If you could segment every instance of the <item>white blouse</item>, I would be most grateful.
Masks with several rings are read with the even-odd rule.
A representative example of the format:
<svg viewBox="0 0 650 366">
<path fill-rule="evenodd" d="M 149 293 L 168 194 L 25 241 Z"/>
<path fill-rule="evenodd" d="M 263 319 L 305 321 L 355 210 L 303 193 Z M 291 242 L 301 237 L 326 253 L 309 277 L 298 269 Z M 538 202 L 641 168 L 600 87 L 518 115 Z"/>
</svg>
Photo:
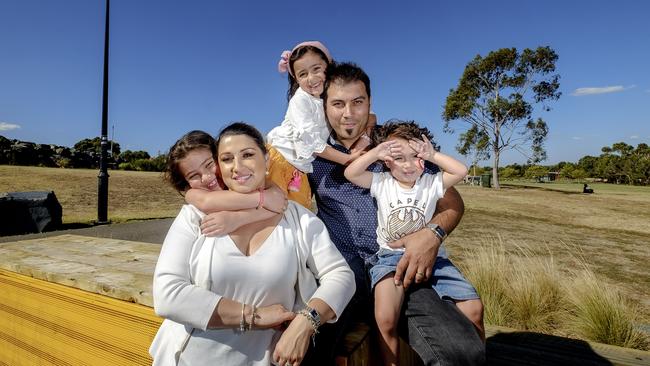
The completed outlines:
<svg viewBox="0 0 650 366">
<path fill-rule="evenodd" d="M 312 173 L 312 163 L 315 158 L 313 153 L 321 153 L 326 147 L 330 132 L 325 117 L 322 100 L 311 95 L 299 88 L 290 100 L 286 114 L 283 122 L 268 133 L 267 142 L 278 150 L 291 165 L 305 173 Z"/>
<path fill-rule="evenodd" d="M 242 333 L 235 329 L 207 329 L 207 324 L 219 300 L 224 297 L 260 307 L 278 303 L 289 309 L 302 309 L 311 298 L 318 298 L 326 302 L 339 317 L 355 290 L 353 274 L 340 254 L 331 242 L 322 221 L 300 205 L 290 201 L 284 217 L 256 252 L 249 256 L 243 255 L 229 236 L 210 238 L 201 235 L 198 227 L 202 213 L 192 206 L 186 204 L 174 222 L 164 242 L 154 275 L 154 308 L 157 314 L 165 318 L 150 348 L 150 353 L 154 358 L 154 365 L 269 365 L 275 345 L 280 335 L 276 330 L 254 330 Z M 321 283 L 316 289 L 316 279 Z"/>
</svg>

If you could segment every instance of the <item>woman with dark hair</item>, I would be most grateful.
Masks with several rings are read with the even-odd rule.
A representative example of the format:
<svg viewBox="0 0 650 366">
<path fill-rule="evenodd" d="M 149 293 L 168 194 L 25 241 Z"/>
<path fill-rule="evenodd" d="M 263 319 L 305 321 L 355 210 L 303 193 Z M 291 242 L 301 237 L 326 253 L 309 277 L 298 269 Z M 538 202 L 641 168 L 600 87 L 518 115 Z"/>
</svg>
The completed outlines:
<svg viewBox="0 0 650 366">
<path fill-rule="evenodd" d="M 336 321 L 355 291 L 353 273 L 331 241 L 323 223 L 307 209 L 291 201 L 283 214 L 277 213 L 266 219 L 244 225 L 227 235 L 210 238 L 201 235 L 197 227 L 200 217 L 198 210 L 184 209 L 171 227 L 162 249 L 154 276 L 154 308 L 159 315 L 166 318 L 150 349 L 155 365 L 269 365 L 273 360 L 282 366 L 299 364 L 306 353 L 310 341 L 322 323 Z M 267 183 L 268 157 L 262 136 L 253 126 L 236 122 L 222 130 L 217 143 L 217 158 L 224 184 L 229 190 L 243 194 L 262 192 Z M 282 333 L 278 330 L 286 321 L 289 325 Z"/>
</svg>

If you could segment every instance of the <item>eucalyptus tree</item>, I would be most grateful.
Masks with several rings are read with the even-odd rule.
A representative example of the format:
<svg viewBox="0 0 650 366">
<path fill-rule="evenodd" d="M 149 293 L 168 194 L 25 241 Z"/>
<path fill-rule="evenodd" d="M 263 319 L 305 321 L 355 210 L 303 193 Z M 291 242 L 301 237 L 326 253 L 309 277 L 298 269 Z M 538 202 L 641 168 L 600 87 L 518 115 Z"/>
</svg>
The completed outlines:
<svg viewBox="0 0 650 366">
<path fill-rule="evenodd" d="M 484 57 L 478 55 L 468 63 L 456 88 L 451 90 L 446 100 L 443 115 L 445 131 L 453 133 L 452 122 L 459 121 L 464 123 L 467 128 L 459 137 L 459 152 L 469 151 L 471 147 L 493 158 L 492 168 L 495 188 L 499 188 L 498 170 L 501 153 L 506 150 L 515 149 L 525 154 L 528 158 L 528 163 L 536 163 L 547 159 L 543 145 L 548 133 L 548 126 L 542 118 L 533 119 L 534 104 L 540 104 L 545 112 L 551 109 L 545 102 L 559 99 L 559 75 L 555 73 L 555 66 L 558 56 L 551 47 L 539 47 L 535 50 L 525 49 L 520 53 L 514 48 L 505 48 L 493 51 Z"/>
</svg>

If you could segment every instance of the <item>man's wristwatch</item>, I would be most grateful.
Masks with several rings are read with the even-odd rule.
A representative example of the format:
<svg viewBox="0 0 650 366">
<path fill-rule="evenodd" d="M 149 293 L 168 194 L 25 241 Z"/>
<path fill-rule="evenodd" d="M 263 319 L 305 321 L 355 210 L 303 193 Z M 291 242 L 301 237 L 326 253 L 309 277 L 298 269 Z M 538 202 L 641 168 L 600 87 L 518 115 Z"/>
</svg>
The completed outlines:
<svg viewBox="0 0 650 366">
<path fill-rule="evenodd" d="M 440 240 L 442 242 L 446 239 L 447 235 L 447 234 L 443 228 L 436 224 L 432 223 L 426 225 L 426 227 L 433 231 L 434 233 Z"/>
</svg>

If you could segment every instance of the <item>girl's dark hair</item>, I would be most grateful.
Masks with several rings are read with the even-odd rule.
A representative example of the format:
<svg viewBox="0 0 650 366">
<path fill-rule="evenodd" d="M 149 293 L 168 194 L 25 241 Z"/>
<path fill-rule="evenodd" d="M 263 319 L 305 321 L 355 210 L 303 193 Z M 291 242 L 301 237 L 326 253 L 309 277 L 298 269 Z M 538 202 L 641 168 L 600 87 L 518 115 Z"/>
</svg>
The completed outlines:
<svg viewBox="0 0 650 366">
<path fill-rule="evenodd" d="M 293 67 L 294 63 L 308 52 L 310 51 L 315 53 L 321 57 L 327 66 L 331 65 L 328 58 L 323 51 L 316 47 L 307 45 L 308 46 L 303 46 L 293 51 L 289 59 L 289 68 L 291 71 L 288 76 L 289 87 L 287 93 L 288 102 L 295 93 L 299 87 L 296 78 L 292 74 L 296 75 Z"/>
<path fill-rule="evenodd" d="M 265 154 L 267 153 L 267 149 L 262 134 L 253 126 L 244 122 L 235 122 L 223 128 L 221 132 L 220 132 L 216 141 L 217 151 L 218 155 L 218 149 L 221 139 L 230 136 L 245 135 L 253 139 L 262 152 Z"/>
<path fill-rule="evenodd" d="M 183 175 L 180 171 L 179 163 L 183 159 L 193 150 L 204 148 L 209 150 L 214 158 L 216 155 L 216 142 L 214 138 L 204 131 L 195 130 L 186 134 L 179 139 L 170 148 L 166 158 L 166 165 L 163 174 L 164 179 L 176 189 L 180 193 L 189 189 L 189 184 Z"/>
</svg>

